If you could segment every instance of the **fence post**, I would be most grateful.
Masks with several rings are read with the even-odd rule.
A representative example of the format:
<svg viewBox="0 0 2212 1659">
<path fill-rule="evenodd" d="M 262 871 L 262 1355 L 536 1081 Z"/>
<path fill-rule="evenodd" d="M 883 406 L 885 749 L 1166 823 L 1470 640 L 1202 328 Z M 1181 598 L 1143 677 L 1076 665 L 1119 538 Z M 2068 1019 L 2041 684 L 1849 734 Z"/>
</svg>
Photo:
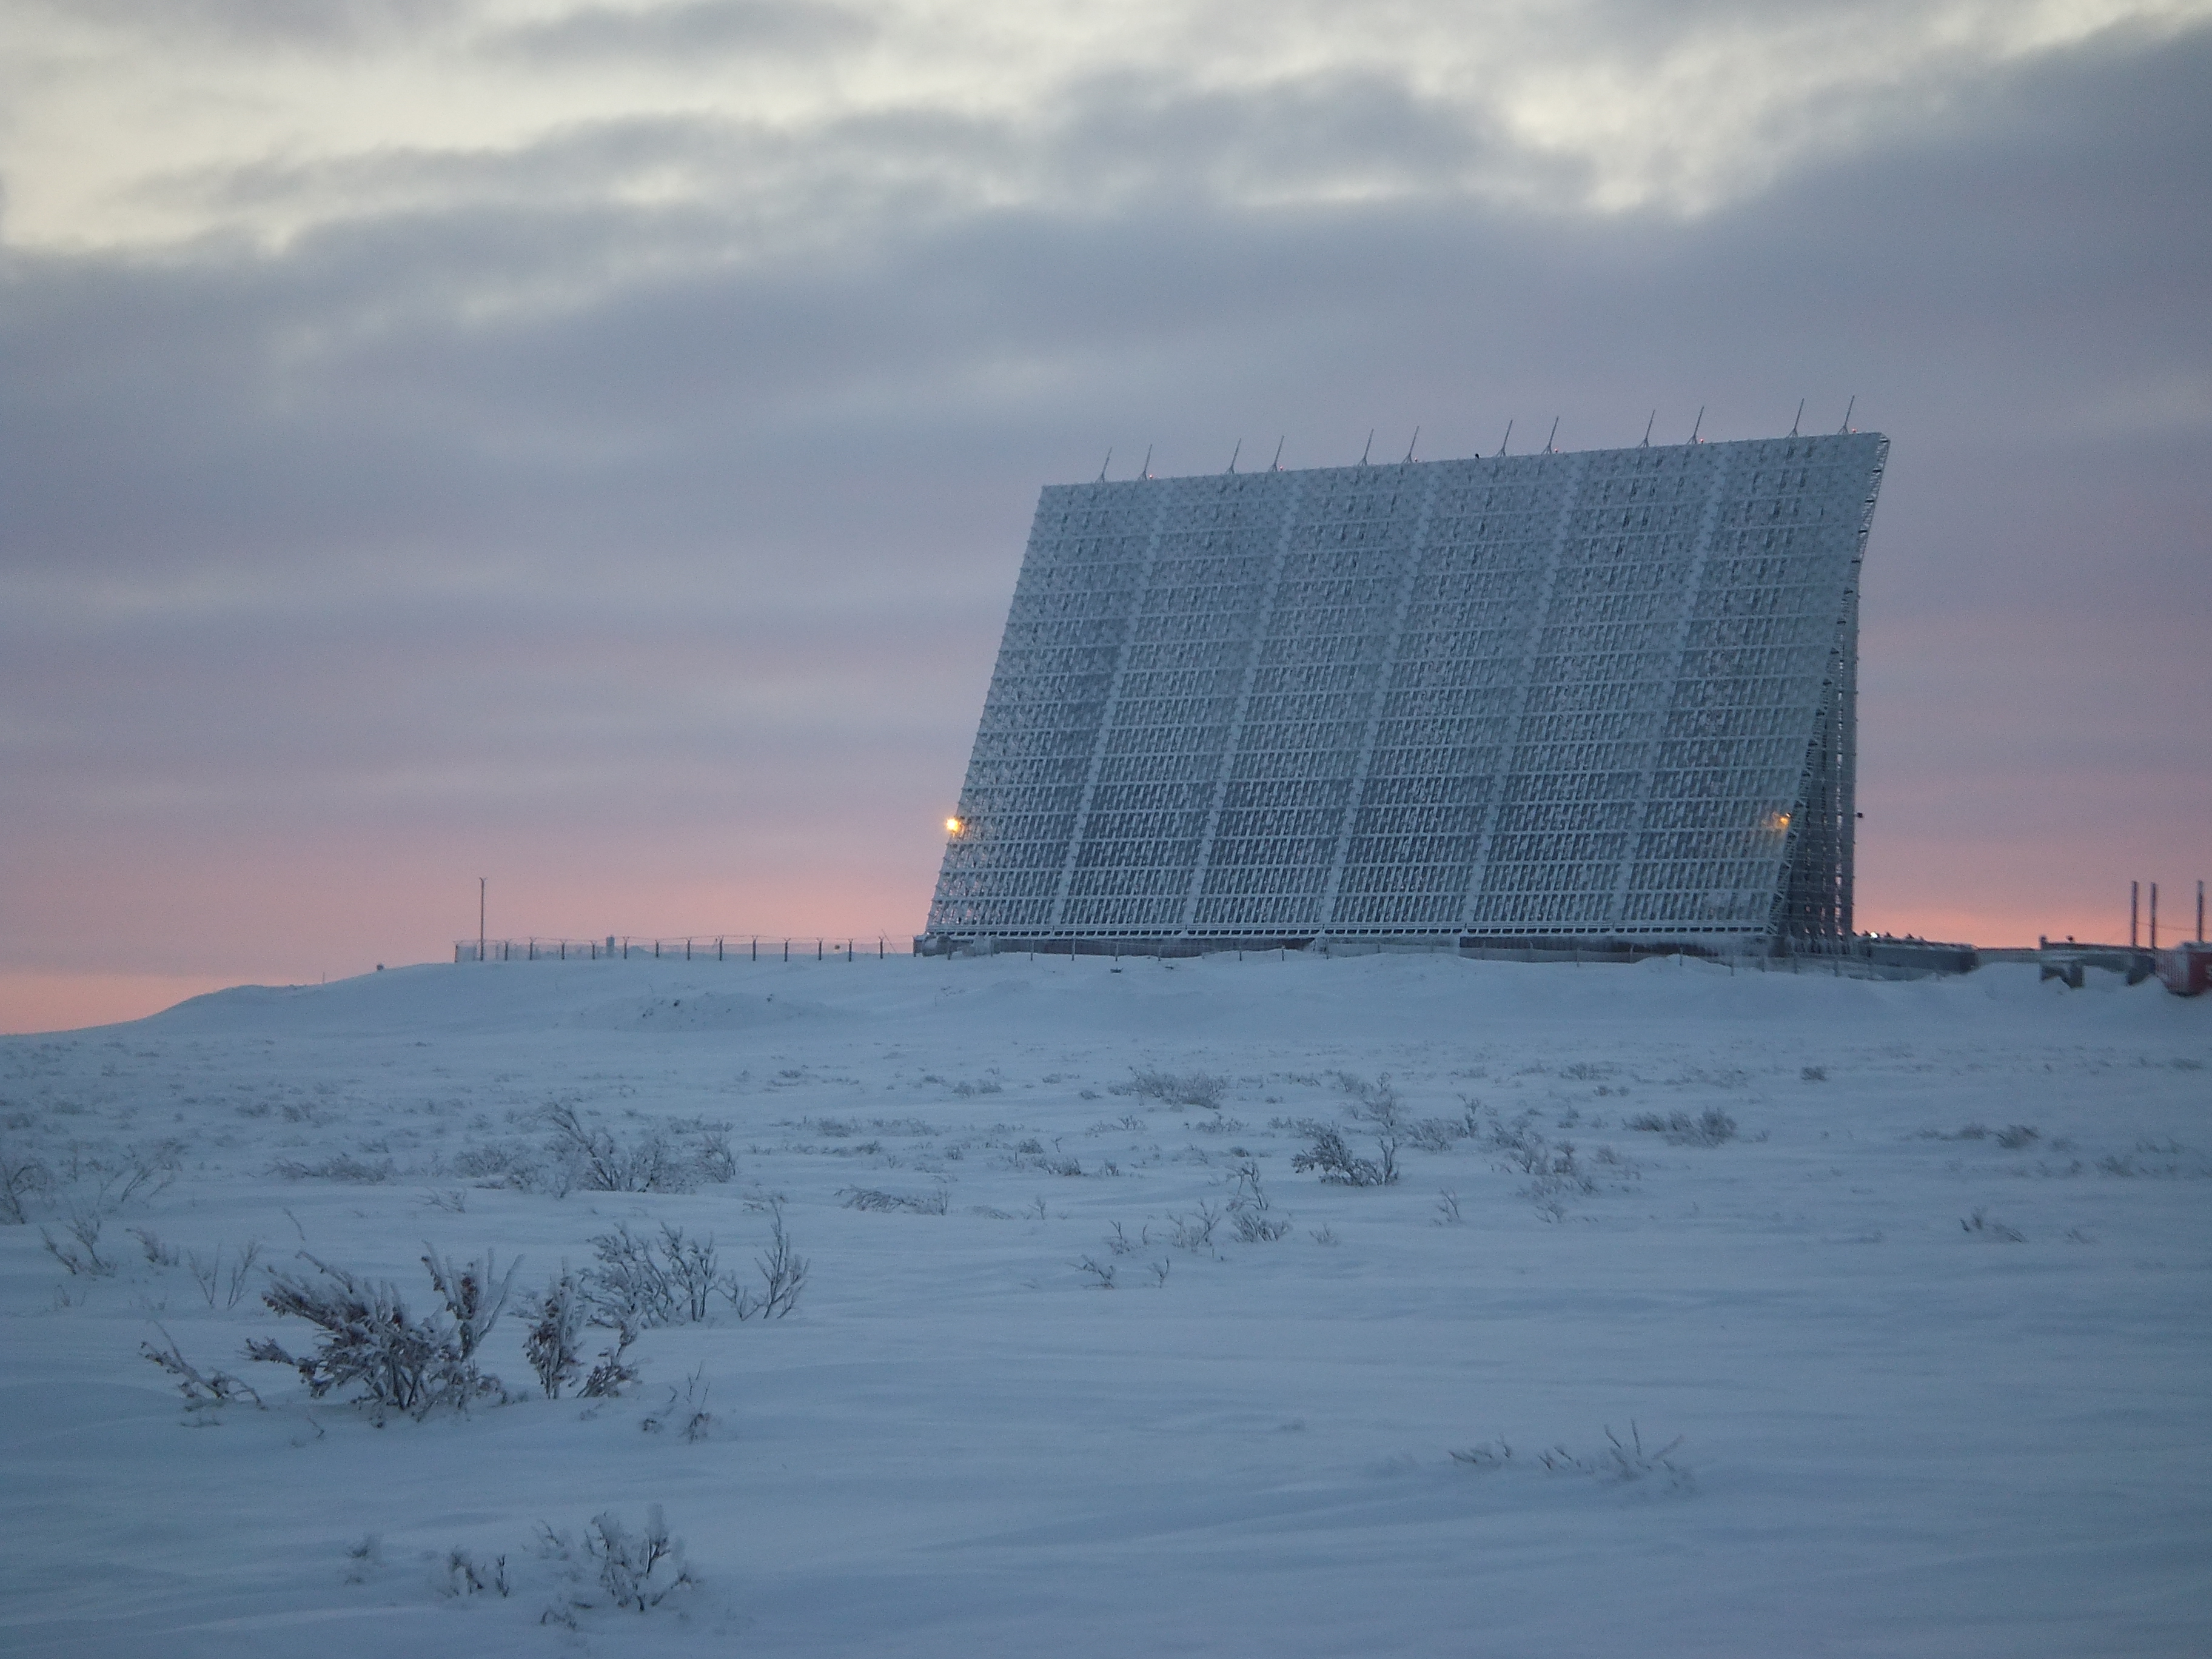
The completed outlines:
<svg viewBox="0 0 2212 1659">
<path fill-rule="evenodd" d="M 757 963 L 758 942 L 757 936 L 754 936 L 750 943 L 750 960 Z"/>
<path fill-rule="evenodd" d="M 783 961 L 787 964 L 790 958 L 790 941 L 787 937 L 783 942 Z"/>
<path fill-rule="evenodd" d="M 719 963 L 724 960 L 724 939 L 718 935 L 717 943 L 717 959 Z"/>
<path fill-rule="evenodd" d="M 817 962 L 823 960 L 823 940 L 817 937 Z"/>
</svg>

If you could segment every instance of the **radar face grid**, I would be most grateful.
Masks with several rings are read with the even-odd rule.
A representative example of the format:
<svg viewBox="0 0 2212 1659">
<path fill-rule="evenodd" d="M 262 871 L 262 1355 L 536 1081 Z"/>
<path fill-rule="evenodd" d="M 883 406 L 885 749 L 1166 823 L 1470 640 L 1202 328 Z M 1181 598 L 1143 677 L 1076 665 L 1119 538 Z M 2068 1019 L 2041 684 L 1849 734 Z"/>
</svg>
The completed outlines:
<svg viewBox="0 0 2212 1659">
<path fill-rule="evenodd" d="M 1826 941 L 1850 935 L 1858 568 L 1888 446 L 1878 434 L 1047 487 L 1042 492 L 931 912 L 930 933 L 944 939 L 1604 939 L 1638 942 Z"/>
</svg>

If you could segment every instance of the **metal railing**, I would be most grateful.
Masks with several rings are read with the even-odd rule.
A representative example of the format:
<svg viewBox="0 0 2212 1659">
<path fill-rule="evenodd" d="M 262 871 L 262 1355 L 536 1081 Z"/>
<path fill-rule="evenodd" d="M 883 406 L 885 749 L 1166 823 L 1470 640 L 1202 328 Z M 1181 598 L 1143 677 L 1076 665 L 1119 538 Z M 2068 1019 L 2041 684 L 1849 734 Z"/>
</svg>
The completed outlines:
<svg viewBox="0 0 2212 1659">
<path fill-rule="evenodd" d="M 910 935 L 796 936 L 740 934 L 666 939 L 611 935 L 589 940 L 544 937 L 455 940 L 453 962 L 577 961 L 641 957 L 732 962 L 886 959 L 889 956 L 913 954 Z"/>
</svg>

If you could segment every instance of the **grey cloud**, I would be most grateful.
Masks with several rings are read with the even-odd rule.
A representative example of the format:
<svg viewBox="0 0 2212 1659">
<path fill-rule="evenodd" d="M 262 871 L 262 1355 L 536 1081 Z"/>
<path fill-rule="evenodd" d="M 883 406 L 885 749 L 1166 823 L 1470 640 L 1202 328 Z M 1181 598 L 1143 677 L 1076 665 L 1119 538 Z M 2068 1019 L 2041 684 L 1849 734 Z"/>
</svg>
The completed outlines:
<svg viewBox="0 0 2212 1659">
<path fill-rule="evenodd" d="M 218 41 L 249 51 L 354 48 L 367 43 L 399 39 L 465 18 L 477 9 L 473 0 L 43 0 L 46 9 L 77 22 L 95 21 L 115 31 L 152 41 L 194 40 Z"/>
<path fill-rule="evenodd" d="M 641 9 L 586 6 L 538 23 L 500 31 L 485 38 L 483 51 L 544 63 L 637 58 L 685 63 L 715 55 L 807 55 L 859 46 L 876 38 L 875 21 L 861 11 L 816 0 L 693 0 L 688 3 Z"/>
<path fill-rule="evenodd" d="M 1982 810 L 2055 840 L 2076 819 L 2035 803 L 2071 779 L 2211 768 L 2199 697 L 2133 660 L 2182 661 L 2212 616 L 2212 433 L 2185 398 L 2127 432 L 2095 412 L 2129 386 L 2212 382 L 2212 38 L 2146 54 L 2111 46 L 2023 72 L 1960 117 L 1942 143 L 1903 141 L 1793 178 L 1759 201 L 1692 222 L 1508 210 L 1443 194 L 1237 209 L 1201 184 L 952 212 L 921 185 L 824 192 L 810 234 L 765 239 L 735 230 L 711 208 L 612 205 L 596 194 L 471 184 L 471 200 L 327 225 L 275 254 L 214 245 L 154 259 L 15 254 L 0 271 L 0 806 L 13 871 L 66 872 L 76 824 L 215 848 L 273 823 L 298 837 L 457 834 L 437 824 L 438 802 L 465 803 L 471 823 L 537 835 L 563 800 L 616 850 L 705 843 L 766 792 L 795 803 L 774 835 L 853 836 L 848 855 L 873 871 L 906 868 L 915 848 L 891 828 L 858 830 L 837 802 L 863 779 L 868 824 L 923 822 L 952 787 L 1038 483 L 1090 475 L 1109 442 L 1121 477 L 1149 442 L 1159 471 L 1210 470 L 1286 432 L 1297 465 L 1356 458 L 1370 425 L 1390 454 L 1419 422 L 1425 455 L 1539 443 L 1553 413 L 1566 447 L 1632 441 L 1661 406 L 1658 437 L 1680 441 L 1704 403 L 1709 436 L 1784 428 L 1802 394 L 1821 426 L 1860 392 L 1860 422 L 1896 439 L 1867 591 L 1869 805 L 1936 836 Z M 1185 97 L 1140 88 L 1097 89 L 1062 177 L 1143 150 L 1150 120 L 1206 156 L 1267 152 L 1295 111 L 1273 125 Z M 1371 83 L 1346 82 L 1313 144 L 1387 158 L 1486 143 Z M 686 123 L 567 135 L 514 174 L 555 173 L 594 146 L 623 155 L 717 153 L 725 136 Z M 917 128 L 942 155 L 995 143 L 988 128 Z"/>
</svg>

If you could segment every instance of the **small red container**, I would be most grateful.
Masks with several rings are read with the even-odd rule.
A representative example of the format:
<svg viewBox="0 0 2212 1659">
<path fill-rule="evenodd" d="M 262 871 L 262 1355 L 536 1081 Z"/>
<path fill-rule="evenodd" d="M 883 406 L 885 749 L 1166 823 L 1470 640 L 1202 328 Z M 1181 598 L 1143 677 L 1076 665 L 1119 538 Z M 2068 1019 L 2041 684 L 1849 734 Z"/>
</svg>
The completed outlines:
<svg viewBox="0 0 2212 1659">
<path fill-rule="evenodd" d="M 2171 993 L 2185 996 L 2197 995 L 2212 989 L 2212 942 L 2186 942 L 2170 948 L 2162 948 L 2156 952 L 2156 970 L 2160 980 Z"/>
</svg>

